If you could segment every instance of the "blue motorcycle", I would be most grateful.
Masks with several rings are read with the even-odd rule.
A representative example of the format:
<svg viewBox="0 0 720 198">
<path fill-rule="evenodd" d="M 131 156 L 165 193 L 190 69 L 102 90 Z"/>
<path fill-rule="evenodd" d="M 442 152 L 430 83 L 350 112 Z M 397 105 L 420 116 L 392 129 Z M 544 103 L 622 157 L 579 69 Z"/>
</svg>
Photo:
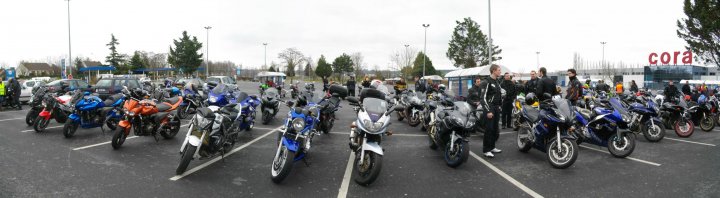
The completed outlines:
<svg viewBox="0 0 720 198">
<path fill-rule="evenodd" d="M 636 133 L 640 133 L 650 142 L 657 142 L 663 139 L 665 135 L 665 129 L 662 125 L 662 121 L 660 118 L 660 111 L 659 107 L 656 102 L 644 95 L 643 96 L 639 96 L 628 99 L 627 103 L 629 103 L 628 108 L 632 115 L 632 118 L 629 125 L 629 130 Z"/>
<path fill-rule="evenodd" d="M 603 147 L 607 147 L 610 154 L 615 157 L 622 158 L 629 156 L 633 151 L 635 147 L 635 135 L 628 131 L 623 131 L 620 129 L 629 129 L 628 125 L 631 121 L 631 117 L 630 113 L 621 103 L 618 97 L 614 97 L 609 100 L 610 108 L 596 107 L 592 110 L 577 108 L 575 119 L 577 119 L 576 126 L 574 135 L 578 138 L 577 143 L 586 142 Z"/>
<path fill-rule="evenodd" d="M 569 132 L 573 127 L 575 120 L 575 111 L 571 104 L 568 100 L 561 98 L 557 95 L 550 99 L 541 102 L 539 110 L 526 104 L 532 104 L 536 101 L 532 101 L 534 97 L 528 97 L 525 105 L 523 105 L 522 112 L 523 119 L 527 121 L 522 124 L 517 135 L 517 143 L 518 147 L 521 152 L 527 152 L 533 147 L 546 153 L 549 163 L 555 168 L 563 169 L 569 167 L 576 161 L 578 153 L 578 146 L 574 138 Z M 546 98 L 551 98 L 546 92 Z"/>
<path fill-rule="evenodd" d="M 231 89 L 227 86 L 223 84 L 218 84 L 216 82 L 210 82 L 209 81 L 208 86 L 213 87 L 209 93 L 208 94 L 207 101 L 207 106 L 215 106 L 222 107 L 228 104 L 235 103 L 239 102 L 237 98 Z M 213 84 L 217 84 L 217 85 L 211 85 Z"/>
<path fill-rule="evenodd" d="M 248 130 L 248 131 L 253 129 L 255 122 L 256 115 L 257 111 L 257 107 L 262 103 L 255 95 L 249 95 L 244 92 L 240 92 L 236 97 L 238 102 L 237 103 L 240 107 L 240 114 L 238 117 L 239 120 L 236 120 L 236 124 L 233 125 L 237 131 Z"/>
<path fill-rule="evenodd" d="M 274 183 L 280 183 L 288 176 L 291 170 L 293 162 L 306 159 L 305 157 L 310 148 L 313 137 L 321 134 L 315 127 L 319 121 L 321 108 L 315 103 L 311 102 L 312 95 L 306 93 L 300 96 L 296 103 L 290 101 L 286 103 L 291 107 L 280 133 L 278 133 L 278 147 L 273 160 L 271 170 L 271 178 Z"/>
<path fill-rule="evenodd" d="M 107 125 L 110 130 L 115 130 L 122 115 L 121 110 L 125 97 L 123 94 L 119 94 L 113 95 L 104 101 L 98 97 L 90 94 L 89 92 L 85 92 L 83 98 L 78 101 L 74 106 L 74 108 L 69 116 L 69 120 L 64 124 L 63 133 L 66 138 L 71 138 L 79 127 L 87 129 L 88 128 L 92 128 L 101 127 L 104 133 L 103 125 Z"/>
<path fill-rule="evenodd" d="M 183 103 L 179 106 L 178 111 L 178 117 L 181 119 L 185 119 L 188 114 L 192 114 L 196 112 L 200 108 L 205 107 L 204 102 L 203 104 L 202 99 L 203 99 L 195 85 L 190 83 L 185 85 L 183 91 L 180 93 L 183 98 Z"/>
</svg>

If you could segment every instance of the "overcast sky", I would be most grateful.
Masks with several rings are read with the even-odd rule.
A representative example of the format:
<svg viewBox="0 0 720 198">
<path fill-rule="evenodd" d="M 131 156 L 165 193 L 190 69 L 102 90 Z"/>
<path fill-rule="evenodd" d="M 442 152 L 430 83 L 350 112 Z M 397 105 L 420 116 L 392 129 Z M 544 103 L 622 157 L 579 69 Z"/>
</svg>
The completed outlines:
<svg viewBox="0 0 720 198">
<path fill-rule="evenodd" d="M 427 33 L 427 52 L 436 67 L 448 69 L 454 68 L 445 54 L 456 21 L 469 16 L 479 23 L 483 32 L 488 34 L 488 0 L 453 0 L 431 1 L 409 0 L 369 0 L 357 1 L 335 0 L 318 1 L 312 0 L 263 1 L 177 0 L 172 1 L 144 0 L 71 0 L 70 5 L 72 33 L 72 55 L 92 58 L 103 62 L 109 51 L 105 45 L 113 33 L 119 40 L 118 52 L 130 54 L 136 50 L 167 53 L 172 40 L 178 38 L 184 29 L 204 43 L 207 37 L 204 26 L 210 26 L 209 54 L 211 61 L 229 60 L 247 67 L 257 67 L 264 63 L 263 41 L 269 43 L 267 50 L 268 62 L 281 62 L 276 55 L 284 49 L 294 47 L 317 61 L 322 53 L 331 60 L 343 53 L 362 52 L 367 66 L 388 66 L 393 51 L 403 50 L 405 44 L 422 51 L 424 34 L 421 24 L 430 23 Z M 540 51 L 539 64 L 552 70 L 570 68 L 574 51 L 589 59 L 600 60 L 602 53 L 601 41 L 606 41 L 605 58 L 609 61 L 623 61 L 628 63 L 647 64 L 650 52 L 684 51 L 685 42 L 676 36 L 676 20 L 685 16 L 682 10 L 682 1 L 634 0 L 578 1 L 492 0 L 492 38 L 503 51 L 501 64 L 513 70 L 526 72 L 536 66 L 536 51 Z M 0 66 L 14 66 L 21 60 L 44 60 L 50 56 L 68 56 L 67 2 L 62 0 L 36 0 L 14 1 L 5 0 L 0 3 Z"/>
</svg>

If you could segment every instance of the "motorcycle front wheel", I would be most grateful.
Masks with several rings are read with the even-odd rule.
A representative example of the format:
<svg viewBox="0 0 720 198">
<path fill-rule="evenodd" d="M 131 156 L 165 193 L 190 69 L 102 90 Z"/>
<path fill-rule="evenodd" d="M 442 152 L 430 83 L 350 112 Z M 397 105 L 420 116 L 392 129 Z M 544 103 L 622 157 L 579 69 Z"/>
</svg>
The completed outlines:
<svg viewBox="0 0 720 198">
<path fill-rule="evenodd" d="M 70 138 L 74 136 L 74 134 L 78 128 L 79 124 L 72 121 L 69 121 L 65 123 L 63 127 L 63 134 L 65 137 L 66 138 Z"/>
<path fill-rule="evenodd" d="M 26 115 L 25 121 L 26 121 L 27 126 L 32 126 L 34 121 L 38 115 L 38 110 L 34 109 L 31 108 Z"/>
<path fill-rule="evenodd" d="M 355 175 L 354 177 L 354 181 L 359 184 L 365 186 L 369 185 L 375 181 L 379 175 L 381 171 L 382 165 L 382 155 L 372 152 L 366 152 L 364 158 L 363 162 L 364 163 L 360 164 L 360 156 L 358 152 L 354 163 L 355 164 L 354 171 Z"/>
<path fill-rule="evenodd" d="M 634 150 L 636 142 L 635 143 L 635 138 L 634 134 L 623 133 L 619 138 L 616 133 L 609 137 L 608 146 L 608 151 L 615 157 L 620 158 L 624 158 L 630 155 Z"/>
<path fill-rule="evenodd" d="M 411 113 L 409 118 L 408 119 L 408 124 L 412 127 L 416 127 L 419 123 L 420 125 L 420 119 L 418 114 L 413 114 Z"/>
<path fill-rule="evenodd" d="M 272 118 L 272 115 L 268 112 L 270 111 L 263 111 L 262 115 L 263 117 L 263 125 L 268 125 Z"/>
<path fill-rule="evenodd" d="M 450 149 L 451 145 L 450 141 L 446 144 L 445 149 L 444 155 L 446 163 L 448 166 L 454 168 L 459 166 L 463 163 L 468 159 L 469 153 L 468 142 L 463 140 L 464 139 L 458 139 L 453 143 L 453 149 Z"/>
<path fill-rule="evenodd" d="M 193 157 L 193 156 L 197 149 L 197 147 L 190 144 L 187 144 L 185 149 L 183 153 L 182 154 L 181 160 L 177 168 L 176 169 L 176 175 L 180 175 L 184 173 Z"/>
<path fill-rule="evenodd" d="M 552 140 L 548 147 L 547 151 L 547 155 L 548 161 L 554 168 L 563 169 L 570 167 L 577 159 L 578 151 L 578 146 L 575 141 L 566 138 L 562 138 L 560 143 L 556 142 L 556 138 L 552 138 Z"/>
<path fill-rule="evenodd" d="M 674 123 L 674 129 L 676 133 L 679 137 L 689 137 L 693 134 L 694 130 L 694 125 L 691 120 L 681 119 Z"/>
<path fill-rule="evenodd" d="M 708 132 L 712 131 L 715 127 L 715 123 L 716 124 L 713 118 L 713 116 L 708 116 L 706 115 L 700 119 L 700 126 L 703 131 Z"/>
<path fill-rule="evenodd" d="M 33 129 L 37 132 L 39 133 L 44 131 L 49 123 L 51 121 L 48 119 L 44 119 L 44 117 L 39 116 L 37 117 L 36 117 L 33 123 Z"/>
<path fill-rule="evenodd" d="M 293 152 L 290 151 L 284 144 L 280 144 L 279 152 L 276 155 L 273 161 L 271 169 L 271 178 L 274 183 L 279 183 L 283 181 L 289 174 L 292 168 L 293 156 Z"/>
<path fill-rule="evenodd" d="M 657 125 L 652 125 L 652 124 L 648 122 L 649 123 L 645 125 L 642 130 L 643 135 L 647 141 L 652 142 L 657 142 L 663 139 L 665 135 L 665 129 L 663 126 Z"/>
<path fill-rule="evenodd" d="M 127 135 L 125 134 L 129 134 L 129 132 L 130 128 L 122 128 L 122 127 L 117 130 L 115 130 L 115 132 L 113 136 L 111 141 L 111 145 L 113 148 L 114 149 L 119 149 L 127 138 Z"/>
<path fill-rule="evenodd" d="M 531 148 L 531 146 L 530 135 L 534 135 L 532 133 L 532 129 L 527 127 L 520 127 L 519 131 L 518 129 L 516 140 L 519 151 L 524 152 L 528 152 Z"/>
</svg>

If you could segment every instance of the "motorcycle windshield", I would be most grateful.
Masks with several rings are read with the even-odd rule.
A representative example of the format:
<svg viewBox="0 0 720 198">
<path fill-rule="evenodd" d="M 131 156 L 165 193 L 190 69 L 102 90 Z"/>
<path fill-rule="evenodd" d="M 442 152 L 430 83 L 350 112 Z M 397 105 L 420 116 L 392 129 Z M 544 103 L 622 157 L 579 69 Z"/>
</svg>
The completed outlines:
<svg viewBox="0 0 720 198">
<path fill-rule="evenodd" d="M 617 111 L 622 115 L 629 115 L 629 113 L 627 109 L 622 105 L 620 101 L 617 97 L 612 97 L 609 102 L 612 108 Z"/>
<path fill-rule="evenodd" d="M 384 100 L 379 99 L 375 98 L 365 98 L 363 101 L 363 107 L 368 114 L 372 121 L 375 122 L 387 111 L 387 102 Z"/>
<path fill-rule="evenodd" d="M 228 92 L 229 90 L 229 89 L 226 85 L 222 84 L 218 84 L 212 91 L 212 93 L 217 95 L 221 95 Z"/>
<path fill-rule="evenodd" d="M 472 111 L 472 107 L 466 102 L 462 101 L 456 101 L 458 102 L 454 102 L 454 110 L 464 117 L 468 116 L 471 112 Z"/>
<path fill-rule="evenodd" d="M 275 98 L 278 94 L 278 90 L 274 88 L 270 88 L 266 90 L 265 91 L 265 97 L 271 98 Z"/>
<path fill-rule="evenodd" d="M 688 107 L 687 103 L 684 99 L 680 98 L 678 104 L 680 107 L 684 108 L 688 108 Z"/>
<path fill-rule="evenodd" d="M 557 113 L 567 118 L 574 118 L 575 115 L 572 107 L 569 101 L 570 100 L 559 98 L 560 97 L 556 98 L 553 98 L 552 100 L 554 104 L 557 109 Z"/>
</svg>

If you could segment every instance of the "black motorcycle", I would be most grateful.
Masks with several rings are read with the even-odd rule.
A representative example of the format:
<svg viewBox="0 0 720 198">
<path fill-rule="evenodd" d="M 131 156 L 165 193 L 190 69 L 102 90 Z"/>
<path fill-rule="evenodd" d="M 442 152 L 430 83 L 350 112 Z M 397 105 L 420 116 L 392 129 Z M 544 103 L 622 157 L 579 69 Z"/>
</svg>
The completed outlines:
<svg viewBox="0 0 720 198">
<path fill-rule="evenodd" d="M 411 91 L 404 95 L 404 97 L 405 109 L 404 113 L 407 117 L 408 123 L 410 126 L 414 127 L 420 124 L 421 122 L 421 111 L 423 111 L 424 105 L 424 104 L 417 95 L 415 91 Z"/>
<path fill-rule="evenodd" d="M 300 92 L 298 87 L 297 84 L 293 84 L 290 86 L 291 92 L 291 98 L 293 99 L 297 99 L 298 95 L 299 95 L 299 91 Z"/>
<path fill-rule="evenodd" d="M 32 126 L 34 121 L 37 117 L 39 113 L 43 110 L 43 102 L 45 94 L 47 91 L 47 87 L 41 86 L 34 90 L 31 95 L 31 98 L 28 104 L 30 106 L 30 110 L 27 112 L 25 121 L 28 126 Z"/>
<path fill-rule="evenodd" d="M 697 110 L 692 114 L 692 118 L 693 122 L 698 124 L 703 131 L 708 132 L 712 131 L 715 127 L 716 122 L 715 121 L 715 116 L 713 102 L 706 97 L 705 96 L 701 96 L 697 103 L 691 101 L 691 109 L 693 106 L 697 106 Z"/>
<path fill-rule="evenodd" d="M 334 122 L 336 118 L 334 113 L 339 110 L 340 106 L 341 98 L 347 97 L 348 91 L 346 87 L 338 85 L 329 85 L 329 91 L 330 95 L 325 97 L 326 99 L 322 100 L 318 102 L 318 106 L 320 109 L 320 120 L 318 128 L 321 131 L 325 133 L 329 133 L 334 126 Z"/>
<path fill-rule="evenodd" d="M 261 97 L 262 124 L 266 125 L 270 123 L 269 122 L 273 119 L 279 110 L 278 90 L 274 88 L 268 88 Z"/>
<path fill-rule="evenodd" d="M 670 102 L 664 102 L 660 109 L 660 116 L 664 126 L 669 129 L 674 129 L 676 134 L 680 137 L 687 137 L 691 136 L 694 131 L 694 123 L 692 122 L 691 115 L 698 108 L 696 107 L 688 108 L 686 101 L 681 98 L 677 98 L 677 104 Z"/>
<path fill-rule="evenodd" d="M 453 102 L 450 98 L 446 98 L 440 102 L 442 107 L 437 107 L 436 102 L 431 102 L 430 106 L 436 106 L 435 111 L 431 112 L 430 128 L 428 134 L 430 141 L 430 148 L 436 150 L 439 145 L 443 146 L 444 156 L 447 165 L 451 167 L 458 167 L 468 159 L 469 151 L 469 132 L 474 130 L 474 126 L 477 119 L 474 115 L 472 108 L 467 102 L 461 101 Z"/>
</svg>

